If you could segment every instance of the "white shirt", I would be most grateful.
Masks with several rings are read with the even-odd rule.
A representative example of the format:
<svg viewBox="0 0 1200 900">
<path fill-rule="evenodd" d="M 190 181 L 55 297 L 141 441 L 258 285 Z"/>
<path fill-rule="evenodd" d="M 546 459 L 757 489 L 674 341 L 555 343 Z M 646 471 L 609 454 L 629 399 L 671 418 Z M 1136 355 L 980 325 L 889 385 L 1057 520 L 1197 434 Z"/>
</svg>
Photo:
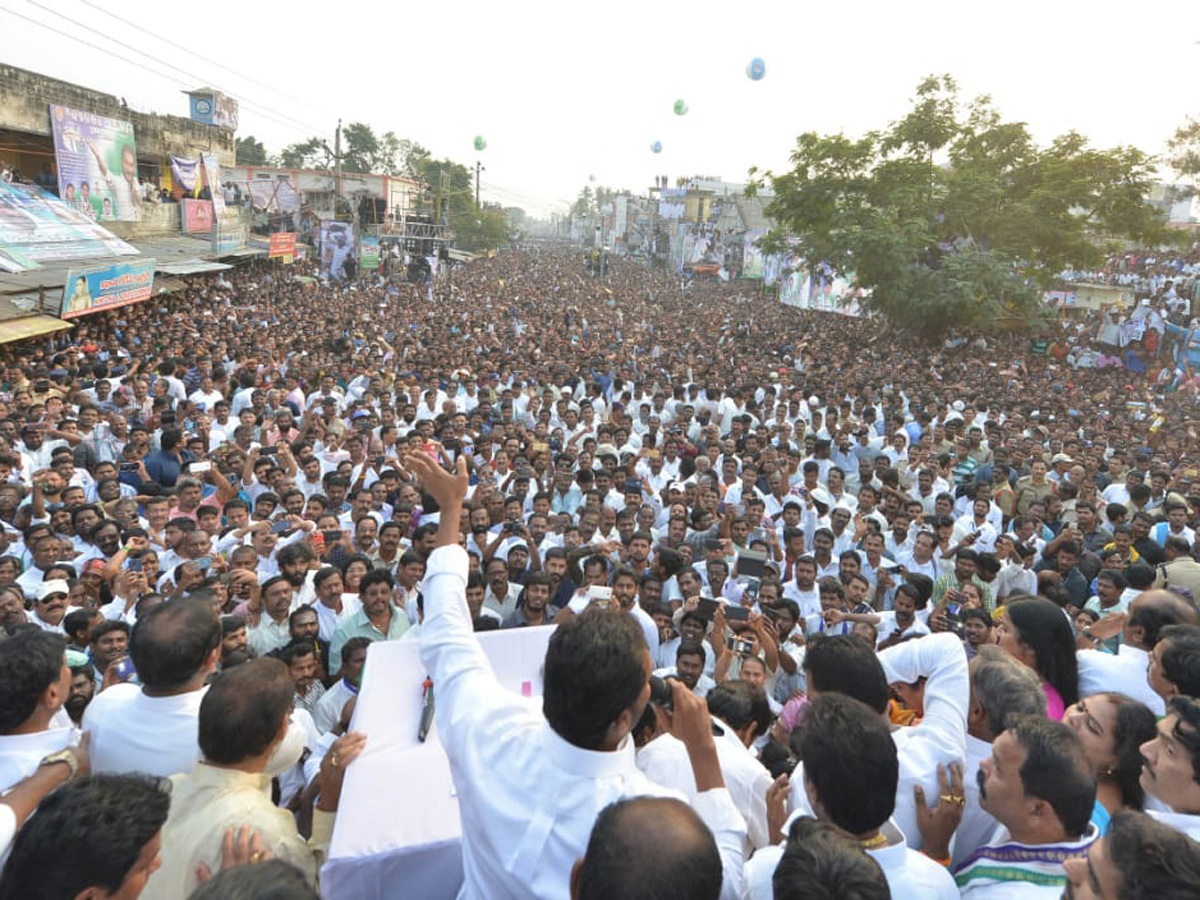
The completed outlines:
<svg viewBox="0 0 1200 900">
<path fill-rule="evenodd" d="M 758 849 L 770 845 L 770 835 L 767 817 L 766 794 L 772 783 L 771 775 L 728 725 L 713 716 L 714 733 L 718 728 L 722 733 L 714 736 L 723 779 L 735 806 L 745 821 L 748 835 L 748 849 Z M 683 742 L 665 733 L 638 750 L 636 755 L 638 768 L 658 784 L 678 791 L 694 803 L 697 791 L 686 747 Z"/>
<path fill-rule="evenodd" d="M 1156 810 L 1147 808 L 1148 814 L 1157 820 L 1188 836 L 1194 841 L 1200 841 L 1200 815 L 1194 815 Z"/>
<path fill-rule="evenodd" d="M 1085 697 L 1104 692 L 1123 692 L 1147 706 L 1159 717 L 1165 715 L 1165 702 L 1150 686 L 1148 680 L 1149 655 L 1147 651 L 1122 643 L 1115 654 L 1094 650 L 1081 650 L 1077 652 L 1080 697 Z"/>
<path fill-rule="evenodd" d="M 349 688 L 343 678 L 339 678 L 337 682 L 324 693 L 318 701 L 312 715 L 313 723 L 320 734 L 325 734 L 335 727 L 340 719 L 345 705 L 356 693 Z M 413 629 L 409 629 L 405 636 L 407 637 Z"/>
<path fill-rule="evenodd" d="M 995 818 L 979 806 L 979 790 L 977 774 L 981 762 L 992 755 L 992 744 L 968 734 L 966 741 L 966 762 L 963 772 L 963 793 L 965 801 L 962 818 L 953 838 L 951 871 L 955 870 L 970 854 L 988 842 L 999 826 Z"/>
<path fill-rule="evenodd" d="M 614 752 L 587 751 L 565 741 L 546 723 L 539 703 L 515 695 L 497 683 L 489 661 L 473 633 L 465 596 L 468 558 L 460 546 L 437 547 L 428 558 L 421 659 L 437 687 L 437 723 L 458 795 L 462 822 L 462 858 L 464 881 L 458 898 L 567 898 L 571 868 L 584 853 L 595 820 L 602 808 L 619 799 L 640 795 L 679 796 L 651 782 L 636 766 L 633 742 L 628 739 Z"/>
<path fill-rule="evenodd" d="M 888 883 L 891 896 L 898 900 L 959 900 L 959 892 L 952 877 L 947 869 L 907 845 L 906 837 L 893 820 L 889 820 L 880 831 L 890 839 L 888 846 L 865 850 L 879 864 Z M 783 845 L 776 845 L 757 852 L 746 866 L 746 900 L 770 900 L 774 897 L 772 878 L 783 853 Z M 790 829 L 790 818 L 784 829 L 785 833 Z"/>
<path fill-rule="evenodd" d="M 198 739 L 198 720 L 200 704 L 208 688 L 176 695 L 157 697 L 147 696 L 139 685 L 124 683 L 114 685 L 95 696 L 86 709 L 83 720 L 83 730 L 91 734 L 91 767 L 94 774 L 136 772 L 158 777 L 191 772 L 201 757 Z"/>
<path fill-rule="evenodd" d="M 921 842 L 912 787 L 918 783 L 923 787 L 926 798 L 935 800 L 941 792 L 936 768 L 965 760 L 967 713 L 970 693 L 968 663 L 960 640 L 951 633 L 938 633 L 892 647 L 878 653 L 888 682 L 912 683 L 925 676 L 924 717 L 919 725 L 893 729 L 891 734 L 897 748 L 899 761 L 899 778 L 893 818 L 912 849 L 919 850 Z M 800 764 L 791 780 L 792 809 L 809 809 Z"/>
<path fill-rule="evenodd" d="M 52 727 L 46 730 L 30 734 L 10 735 L 0 735 L 0 793 L 6 793 L 19 782 L 33 774 L 37 769 L 41 760 L 46 756 L 77 744 L 79 740 L 79 732 L 72 727 Z"/>
<path fill-rule="evenodd" d="M 879 613 L 880 621 L 876 626 L 880 644 L 889 639 L 898 628 L 894 611 L 884 611 Z M 919 617 L 915 616 L 912 622 L 902 633 L 902 637 L 908 638 L 914 635 L 919 636 L 925 636 L 930 634 L 930 629 L 923 623 Z"/>
<path fill-rule="evenodd" d="M 706 699 L 708 694 L 716 687 L 716 682 L 709 675 L 702 673 L 697 682 L 696 686 L 693 690 L 694 694 L 702 699 Z M 664 679 L 672 677 L 679 677 L 675 666 L 669 666 L 654 670 L 653 674 L 658 677 Z"/>
</svg>

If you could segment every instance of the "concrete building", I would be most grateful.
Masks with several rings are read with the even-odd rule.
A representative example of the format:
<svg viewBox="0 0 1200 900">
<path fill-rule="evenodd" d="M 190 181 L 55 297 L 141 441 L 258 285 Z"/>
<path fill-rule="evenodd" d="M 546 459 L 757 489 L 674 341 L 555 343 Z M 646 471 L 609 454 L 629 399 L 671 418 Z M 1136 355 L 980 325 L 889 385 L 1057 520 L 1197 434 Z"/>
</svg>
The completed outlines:
<svg viewBox="0 0 1200 900">
<path fill-rule="evenodd" d="M 122 98 L 0 63 L 0 161 L 11 165 L 31 178 L 48 164 L 53 173 L 55 164 L 49 109 L 49 104 L 58 104 L 133 123 L 140 178 L 158 183 L 163 173 L 169 173 L 168 154 L 191 158 L 203 153 L 217 153 L 222 167 L 234 165 L 235 142 L 233 129 L 195 123 L 188 117 L 143 113 L 130 109 Z M 186 109 L 186 103 L 181 100 L 180 109 Z"/>
<path fill-rule="evenodd" d="M 417 211 L 423 190 L 422 183 L 408 177 L 342 172 L 342 195 L 356 206 L 361 224 L 366 227 L 399 221 Z M 288 179 L 300 195 L 302 209 L 310 211 L 321 218 L 332 218 L 336 181 L 334 173 L 329 171 L 262 166 L 235 165 L 222 168 L 222 180 L 235 182 L 245 194 L 248 184 L 255 181 Z"/>
</svg>

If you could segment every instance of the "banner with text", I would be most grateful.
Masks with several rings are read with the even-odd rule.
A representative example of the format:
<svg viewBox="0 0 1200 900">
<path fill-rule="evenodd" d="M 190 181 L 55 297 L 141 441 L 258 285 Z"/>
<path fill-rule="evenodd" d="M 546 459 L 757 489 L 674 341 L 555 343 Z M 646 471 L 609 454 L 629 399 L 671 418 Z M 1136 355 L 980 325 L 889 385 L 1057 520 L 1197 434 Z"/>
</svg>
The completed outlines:
<svg viewBox="0 0 1200 900">
<path fill-rule="evenodd" d="M 213 203 L 208 200 L 201 200 L 185 198 L 180 201 L 184 233 L 193 234 L 203 234 L 210 233 L 213 227 L 214 219 Z"/>
<path fill-rule="evenodd" d="M 15 185 L 0 180 L 0 270 L 16 272 L 40 268 L 42 264 L 92 257 L 137 255 L 136 249 L 113 235 L 80 209 L 69 205 L 51 193 L 33 185 Z"/>
<path fill-rule="evenodd" d="M 205 182 L 209 188 L 214 208 L 215 217 L 220 218 L 224 213 L 225 207 L 220 165 L 217 155 L 212 153 L 205 153 L 201 156 L 204 172 Z"/>
<path fill-rule="evenodd" d="M 365 235 L 360 238 L 360 267 L 362 271 L 374 270 L 380 268 L 380 242 L 378 237 Z"/>
<path fill-rule="evenodd" d="M 155 259 L 140 259 L 136 261 L 114 263 L 106 266 L 68 270 L 60 315 L 65 319 L 73 318 L 146 300 L 152 295 L 155 266 Z"/>
<path fill-rule="evenodd" d="M 49 106 L 58 172 L 60 198 L 99 220 L 136 221 L 140 219 L 140 193 L 137 178 L 137 159 L 133 127 L 131 123 L 57 105 Z"/>
<path fill-rule="evenodd" d="M 294 256 L 296 244 L 296 234 L 292 232 L 281 232 L 270 235 L 268 258 L 282 257 L 288 262 Z"/>
</svg>

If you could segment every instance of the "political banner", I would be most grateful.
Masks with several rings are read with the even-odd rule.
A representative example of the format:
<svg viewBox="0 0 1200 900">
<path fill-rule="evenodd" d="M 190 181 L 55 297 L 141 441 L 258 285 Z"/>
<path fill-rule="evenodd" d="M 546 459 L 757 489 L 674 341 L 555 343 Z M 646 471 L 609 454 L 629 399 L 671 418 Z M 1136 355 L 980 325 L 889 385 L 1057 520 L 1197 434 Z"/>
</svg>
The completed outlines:
<svg viewBox="0 0 1200 900">
<path fill-rule="evenodd" d="M 171 154 L 170 159 L 170 167 L 175 183 L 179 185 L 185 193 L 194 193 L 197 189 L 197 180 L 199 176 L 200 159 L 185 159 Z"/>
<path fill-rule="evenodd" d="M 270 179 L 262 178 L 251 180 L 248 184 L 253 206 L 257 210 L 272 212 L 295 212 L 299 210 L 299 197 L 294 184 L 289 176 L 285 179 Z"/>
<path fill-rule="evenodd" d="M 62 318 L 69 319 L 146 300 L 152 295 L 155 266 L 155 259 L 140 259 L 136 261 L 114 263 L 110 265 L 68 270 L 60 314 Z"/>
<path fill-rule="evenodd" d="M 341 281 L 353 278 L 354 274 L 355 248 L 355 235 L 353 223 L 330 221 L 322 221 L 320 231 L 320 244 L 321 248 L 320 271 L 321 278 Z"/>
<path fill-rule="evenodd" d="M 214 255 L 221 256 L 230 254 L 245 247 L 249 237 L 249 230 L 235 215 L 228 213 L 224 215 L 215 214 L 215 202 L 214 204 L 214 215 L 211 235 L 212 241 L 212 250 Z"/>
<path fill-rule="evenodd" d="M 181 214 L 184 233 L 193 234 L 206 234 L 211 233 L 214 223 L 214 210 L 212 201 L 183 198 L 181 202 Z"/>
<path fill-rule="evenodd" d="M 136 221 L 140 219 L 140 194 L 137 175 L 137 160 L 133 126 L 128 122 L 53 104 L 49 106 L 58 172 L 60 198 L 99 220 Z"/>
<path fill-rule="evenodd" d="M 238 123 L 238 104 L 235 99 L 216 91 L 189 92 L 189 106 L 190 118 L 197 123 L 232 129 L 236 131 Z"/>
<path fill-rule="evenodd" d="M 746 232 L 744 240 L 744 250 L 742 274 L 744 278 L 761 279 L 764 273 L 764 262 L 762 248 L 756 244 L 766 233 L 766 229 L 756 229 Z"/>
<path fill-rule="evenodd" d="M 204 180 L 209 189 L 214 208 L 215 217 L 219 219 L 225 213 L 225 207 L 220 164 L 217 155 L 213 153 L 204 153 L 201 157 L 204 173 Z"/>
<path fill-rule="evenodd" d="M 0 181 L 0 269 L 16 272 L 39 268 L 43 264 L 94 257 L 137 255 L 137 250 L 98 224 L 83 210 L 34 185 L 18 185 Z"/>
<path fill-rule="evenodd" d="M 362 271 L 374 270 L 380 267 L 380 242 L 378 237 L 363 235 L 360 240 L 360 267 Z"/>
<path fill-rule="evenodd" d="M 268 254 L 269 258 L 275 258 L 279 257 L 290 258 L 295 255 L 296 245 L 296 234 L 293 232 L 281 232 L 270 235 L 269 251 Z"/>
</svg>

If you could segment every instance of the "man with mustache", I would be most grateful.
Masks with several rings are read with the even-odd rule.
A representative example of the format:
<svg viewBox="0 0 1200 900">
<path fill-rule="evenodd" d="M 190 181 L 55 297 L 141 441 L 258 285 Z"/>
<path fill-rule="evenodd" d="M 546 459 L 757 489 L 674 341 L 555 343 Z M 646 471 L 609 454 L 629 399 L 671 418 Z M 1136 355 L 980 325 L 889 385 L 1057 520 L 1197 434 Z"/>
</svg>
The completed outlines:
<svg viewBox="0 0 1200 900">
<path fill-rule="evenodd" d="M 992 756 L 981 763 L 977 778 L 981 806 L 1001 824 L 991 843 L 979 848 L 960 865 L 954 877 L 965 900 L 1008 900 L 1013 897 L 1059 899 L 1067 883 L 1063 860 L 1085 857 L 1099 830 L 1090 821 L 1096 794 L 1095 780 L 1079 737 L 1069 726 L 1036 715 L 1014 718 L 993 742 Z"/>
<path fill-rule="evenodd" d="M 1062 863 L 1068 879 L 1062 900 L 1093 900 L 1153 897 L 1157 900 L 1184 900 L 1195 897 L 1200 878 L 1200 844 L 1141 812 L 1123 811 L 1114 816 L 1106 834 L 1090 846 L 1086 856 L 1068 859 Z"/>
<path fill-rule="evenodd" d="M 1158 722 L 1158 735 L 1140 747 L 1144 762 L 1140 782 L 1147 794 L 1147 806 L 1152 816 L 1195 840 L 1200 840 L 1200 701 L 1190 697 L 1174 696 L 1167 707 L 1167 715 Z"/>
</svg>

